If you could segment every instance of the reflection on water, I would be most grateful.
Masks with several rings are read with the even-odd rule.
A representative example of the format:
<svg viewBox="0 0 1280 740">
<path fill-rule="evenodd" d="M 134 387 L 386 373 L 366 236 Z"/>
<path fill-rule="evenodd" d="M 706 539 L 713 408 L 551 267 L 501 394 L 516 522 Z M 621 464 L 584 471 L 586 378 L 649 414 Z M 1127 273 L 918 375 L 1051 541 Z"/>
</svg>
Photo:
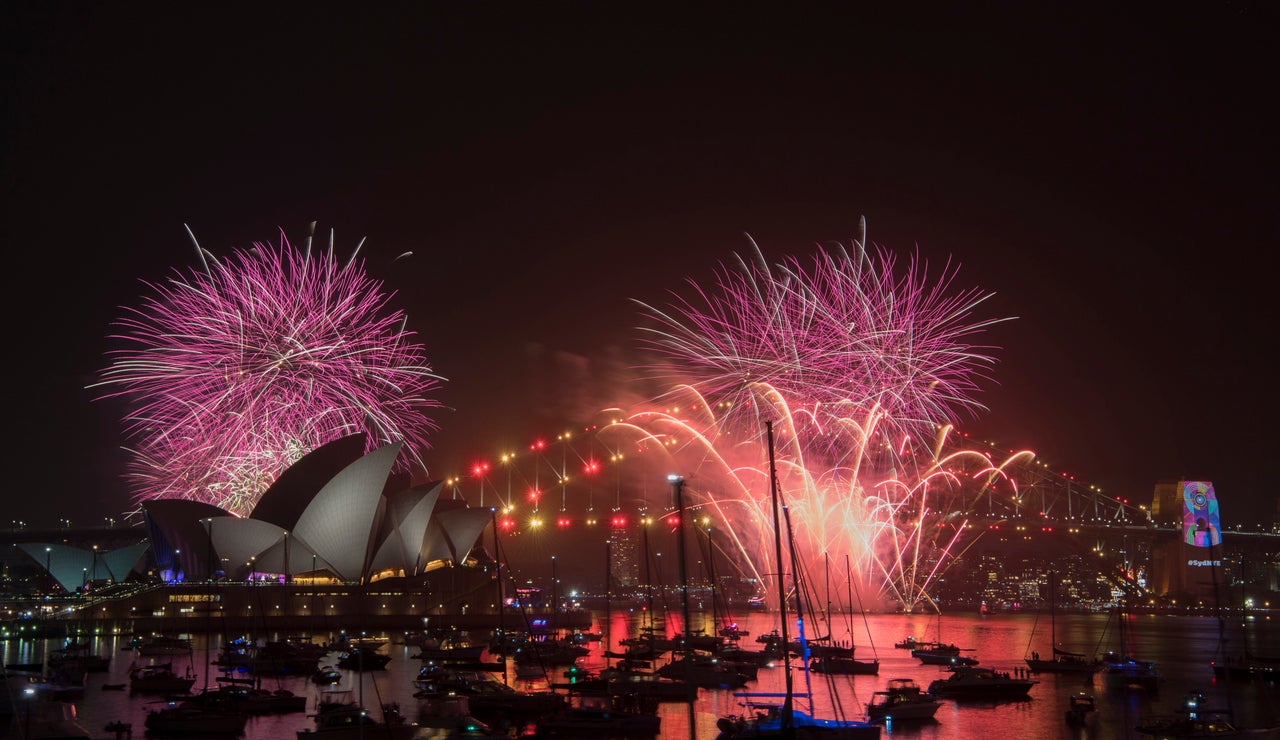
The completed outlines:
<svg viewBox="0 0 1280 740">
<path fill-rule="evenodd" d="M 1110 689 L 1100 674 L 1087 681 L 1078 676 L 1040 674 L 1028 700 L 991 704 L 946 702 L 932 723 L 893 726 L 887 735 L 926 739 L 996 737 L 1139 738 L 1133 728 L 1144 715 L 1169 713 L 1191 689 L 1204 692 L 1212 705 L 1233 708 L 1239 721 L 1274 722 L 1280 709 L 1280 686 L 1259 682 L 1215 683 L 1210 663 L 1217 655 L 1220 627 L 1216 619 L 1166 616 L 1139 616 L 1126 633 L 1126 647 L 1136 657 L 1157 662 L 1161 674 L 1160 689 L 1153 694 Z M 1032 652 L 1049 653 L 1048 616 L 1025 613 L 981 615 L 875 615 L 833 619 L 830 638 L 857 645 L 856 658 L 880 660 L 879 675 L 824 676 L 794 672 L 795 691 L 810 694 L 818 716 L 863 717 L 872 694 L 894 678 L 913 678 L 921 687 L 946 674 L 941 667 L 924 665 L 893 644 L 908 636 L 954 643 L 985 666 L 1011 672 L 1026 665 L 1022 660 Z M 162 699 L 102 689 L 103 684 L 127 683 L 130 665 L 149 661 L 127 650 L 128 636 L 95 638 L 88 643 L 94 652 L 112 657 L 107 673 L 90 673 L 84 698 L 77 703 L 81 723 L 96 737 L 111 737 L 104 726 L 119 721 L 131 723 L 136 737 L 142 738 L 146 713 Z M 344 670 L 342 686 L 353 690 L 369 706 L 397 703 L 411 720 L 419 709 L 412 682 L 421 667 L 416 648 L 393 642 L 380 649 L 392 657 L 386 669 L 359 674 Z M 1094 614 L 1058 614 L 1054 630 L 1061 648 L 1091 655 L 1120 647 L 1115 617 Z M 701 690 L 693 711 L 697 738 L 715 738 L 717 718 L 742 711 L 743 699 L 726 690 Z M 222 636 L 212 636 L 210 645 L 198 634 L 191 656 L 157 658 L 173 661 L 176 673 L 190 668 L 201 684 L 215 685 L 219 667 L 205 663 L 216 658 Z M 1228 644 L 1239 645 L 1244 638 L 1257 654 L 1280 656 L 1280 625 L 1263 620 L 1249 623 L 1247 637 L 1236 624 L 1227 627 Z M 250 717 L 244 738 L 289 738 L 312 722 L 304 713 Z M 760 649 L 755 638 L 779 627 L 776 615 L 756 611 L 739 618 L 743 648 Z M 663 738 L 689 738 L 689 711 L 682 703 L 663 703 L 660 707 Z M 1071 695 L 1083 690 L 1096 694 L 1097 711 L 1084 727 L 1070 727 L 1063 718 Z M 4 644 L 4 663 L 38 662 L 59 645 L 14 640 Z M 614 612 L 609 625 L 595 624 L 613 650 L 621 650 L 618 641 L 639 631 L 639 616 Z M 281 688 L 312 697 L 307 709 L 312 710 L 319 690 L 307 677 L 262 678 L 262 688 Z M 782 666 L 763 667 L 746 692 L 782 692 L 785 685 Z M 606 665 L 601 641 L 580 664 L 596 670 Z M 517 679 L 513 665 L 508 680 L 519 688 L 546 689 L 547 679 Z M 678 632 L 678 616 L 667 631 Z M 558 674 L 551 679 L 558 683 L 568 680 Z M 708 616 L 706 631 L 715 632 Z"/>
</svg>

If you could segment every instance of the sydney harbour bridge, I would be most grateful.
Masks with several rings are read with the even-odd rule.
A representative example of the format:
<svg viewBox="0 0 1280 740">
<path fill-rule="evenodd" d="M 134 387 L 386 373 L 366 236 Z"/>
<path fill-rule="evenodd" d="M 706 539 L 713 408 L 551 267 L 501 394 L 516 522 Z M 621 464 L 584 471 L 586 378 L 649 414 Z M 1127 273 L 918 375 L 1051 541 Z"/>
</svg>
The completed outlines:
<svg viewBox="0 0 1280 740">
<path fill-rule="evenodd" d="M 1153 500 L 1118 497 L 1052 469 L 1029 453 L 1021 453 L 995 477 L 984 475 L 981 461 L 1000 457 L 979 444 L 980 456 L 956 459 L 946 478 L 950 485 L 933 487 L 926 512 L 907 498 L 894 507 L 890 524 L 926 545 L 915 554 L 940 577 L 921 586 L 934 589 L 948 570 L 940 561 L 973 560 L 979 555 L 1007 561 L 1029 552 L 1058 559 L 1066 558 L 1144 602 L 1170 590 L 1168 577 L 1156 578 L 1152 562 L 1184 537 L 1180 518 L 1153 512 Z M 614 530 L 629 530 L 672 518 L 675 503 L 666 476 L 670 460 L 640 446 L 607 443 L 590 428 L 531 441 L 525 448 L 470 461 L 460 474 L 445 478 L 444 496 L 462 500 L 469 506 L 492 509 L 498 536 L 509 542 L 514 567 L 536 581 L 540 571 L 537 561 L 572 551 L 571 543 L 602 542 Z M 1221 579 L 1263 595 L 1276 592 L 1280 566 L 1280 534 L 1273 525 L 1252 530 L 1227 529 L 1211 559 L 1221 567 Z M 59 521 L 56 528 L 12 521 L 8 530 L 10 542 L 56 542 L 108 550 L 132 544 L 145 537 L 145 529 L 111 518 L 96 522 Z M 721 515 L 730 508 L 713 506 L 717 484 L 693 474 L 688 485 L 694 516 L 709 529 L 730 530 L 743 525 Z M 719 568 L 732 569 L 731 554 Z M 573 560 L 561 557 L 562 569 Z"/>
<path fill-rule="evenodd" d="M 983 552 L 1008 553 L 1029 550 L 1078 563 L 1127 594 L 1145 602 L 1177 589 L 1180 575 L 1152 571 L 1179 567 L 1171 548 L 1183 540 L 1182 515 L 1167 503 L 1162 514 L 1152 510 L 1158 482 L 1146 496 L 1116 496 L 1054 469 L 1031 453 L 998 453 L 992 445 L 962 441 L 952 453 L 967 444 L 972 456 L 948 454 L 947 485 L 932 487 L 925 512 L 909 499 L 896 503 L 891 516 L 895 528 L 924 540 L 923 529 L 930 528 L 932 553 L 917 556 L 927 560 L 954 559 Z M 666 481 L 670 459 L 645 448 L 608 444 L 592 427 L 535 440 L 522 449 L 471 462 L 465 471 L 446 480 L 446 491 L 472 506 L 494 507 L 502 532 L 548 540 L 581 538 L 589 529 L 631 525 L 671 516 L 675 504 Z M 1223 584 L 1247 585 L 1260 594 L 1280 590 L 1280 532 L 1273 523 L 1250 530 L 1239 528 L 1224 530 L 1211 559 L 1220 567 Z M 735 508 L 713 505 L 722 488 L 721 482 L 694 474 L 687 482 L 694 515 L 709 528 L 734 528 L 742 525 L 721 515 Z M 998 477 L 989 466 L 1002 463 Z"/>
</svg>

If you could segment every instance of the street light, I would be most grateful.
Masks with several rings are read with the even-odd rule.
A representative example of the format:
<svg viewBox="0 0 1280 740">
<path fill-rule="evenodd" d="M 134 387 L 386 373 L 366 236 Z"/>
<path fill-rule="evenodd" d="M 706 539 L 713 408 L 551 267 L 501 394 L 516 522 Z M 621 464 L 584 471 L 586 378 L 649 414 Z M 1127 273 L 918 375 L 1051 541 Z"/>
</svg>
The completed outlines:
<svg viewBox="0 0 1280 740">
<path fill-rule="evenodd" d="M 490 468 L 489 463 L 485 462 L 479 462 L 473 466 L 473 472 L 479 482 L 479 504 L 480 508 L 484 508 L 484 493 L 485 477 Z"/>
<path fill-rule="evenodd" d="M 561 512 L 567 509 L 567 483 L 568 479 L 567 472 L 567 449 L 570 437 L 570 432 L 564 432 L 556 438 L 561 441 L 562 455 L 562 465 L 560 475 L 560 481 L 562 489 L 562 505 Z"/>
<path fill-rule="evenodd" d="M 501 463 L 507 468 L 507 497 L 506 506 L 509 510 L 512 505 L 512 469 L 515 457 L 513 453 L 503 453 L 500 459 Z"/>
<path fill-rule="evenodd" d="M 621 486 L 621 462 L 624 456 L 620 451 L 611 455 L 611 460 L 615 466 L 615 505 L 614 512 L 621 510 L 620 494 Z"/>
</svg>

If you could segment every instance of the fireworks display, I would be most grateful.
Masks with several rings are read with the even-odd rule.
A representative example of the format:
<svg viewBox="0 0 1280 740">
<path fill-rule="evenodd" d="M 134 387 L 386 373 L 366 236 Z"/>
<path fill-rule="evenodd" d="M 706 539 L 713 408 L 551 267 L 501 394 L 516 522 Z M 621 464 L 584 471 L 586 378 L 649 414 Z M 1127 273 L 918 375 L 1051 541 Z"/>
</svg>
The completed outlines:
<svg viewBox="0 0 1280 740">
<path fill-rule="evenodd" d="M 546 442 L 530 446 L 531 475 L 521 474 L 521 504 L 514 496 L 515 454 L 504 455 L 505 497 L 482 462 L 473 471 L 482 506 L 487 484 L 513 526 L 517 509 L 557 508 L 556 524 L 569 527 L 569 485 L 587 490 L 587 521 L 595 520 L 594 500 L 615 512 L 622 511 L 622 459 L 632 461 L 627 488 L 643 491 L 670 471 L 684 476 L 693 509 L 714 519 L 741 575 L 762 584 L 774 572 L 766 422 L 772 422 L 778 483 L 796 544 L 810 562 L 819 556 L 841 567 L 882 604 L 910 608 L 932 600 L 929 592 L 961 546 L 966 510 L 997 493 L 1019 502 L 1018 464 L 1034 457 L 1026 451 L 1001 460 L 955 443 L 952 425 L 985 410 L 976 397 L 995 362 L 995 348 L 978 341 L 995 320 L 977 315 L 990 293 L 954 289 L 958 267 L 949 262 L 934 276 L 919 259 L 900 264 L 891 253 L 856 240 L 850 247 L 820 248 L 808 264 L 791 258 L 770 265 L 759 251 L 720 270 L 711 286 L 690 282 L 692 299 L 677 297 L 665 308 L 642 304 L 642 343 L 653 359 L 641 369 L 647 382 L 658 381 L 668 391 L 632 409 L 608 409 L 579 435 L 557 437 L 558 461 L 546 457 Z M 136 500 L 173 497 L 201 500 L 244 515 L 281 472 L 312 449 L 338 437 L 365 431 L 371 448 L 406 441 L 404 467 L 420 466 L 436 403 L 427 396 L 439 383 L 379 283 L 369 278 L 355 255 L 342 263 L 328 250 L 295 249 L 282 234 L 279 246 L 259 244 L 221 260 L 200 249 L 201 268 L 174 275 L 116 323 L 120 343 L 96 388 L 129 401 L 125 432 L 133 444 L 130 471 Z M 613 496 L 600 474 L 602 460 L 614 467 Z M 633 498 L 649 511 L 652 495 Z"/>
<path fill-rule="evenodd" d="M 730 524 L 733 546 L 757 579 L 774 570 L 769 553 L 771 516 L 765 421 L 773 421 L 779 486 L 790 511 L 797 543 L 809 555 L 854 563 L 860 581 L 886 599 L 907 607 L 928 599 L 927 588 L 942 571 L 963 526 L 951 505 L 996 485 L 1016 486 L 1005 470 L 1015 458 L 997 463 L 981 452 L 957 451 L 946 439 L 957 417 L 984 409 L 974 397 L 994 360 L 994 348 L 973 343 L 995 320 L 978 318 L 975 311 L 990 295 L 976 290 L 952 291 L 957 269 L 950 264 L 932 281 L 924 264 L 913 260 L 900 274 L 892 254 L 854 242 L 853 249 L 820 249 L 810 268 L 793 259 L 770 267 L 757 250 L 754 259 L 721 271 L 712 287 L 691 283 L 697 302 L 677 298 L 667 309 L 642 306 L 650 321 L 642 341 L 661 358 L 648 370 L 672 388 L 659 402 L 663 410 L 637 411 L 601 434 L 632 436 L 641 444 L 661 445 L 702 505 Z"/>
<path fill-rule="evenodd" d="M 130 475 L 134 499 L 181 498 L 204 501 L 244 516 L 283 470 L 322 443 L 357 432 L 366 432 L 370 449 L 403 440 L 408 457 L 399 461 L 400 468 L 422 467 L 419 455 L 435 425 L 427 413 L 440 405 L 429 397 L 441 382 L 425 361 L 423 348 L 405 328 L 405 316 L 388 305 L 392 295 L 366 273 L 357 248 L 346 262 L 335 259 L 332 241 L 326 251 L 293 247 L 282 232 L 278 246 L 260 243 L 220 260 L 197 245 L 202 267 L 174 274 L 165 284 L 146 284 L 151 293 L 117 320 L 113 340 L 120 343 L 95 387 L 106 397 L 121 396 L 129 403 L 124 431 L 131 444 Z"/>
</svg>

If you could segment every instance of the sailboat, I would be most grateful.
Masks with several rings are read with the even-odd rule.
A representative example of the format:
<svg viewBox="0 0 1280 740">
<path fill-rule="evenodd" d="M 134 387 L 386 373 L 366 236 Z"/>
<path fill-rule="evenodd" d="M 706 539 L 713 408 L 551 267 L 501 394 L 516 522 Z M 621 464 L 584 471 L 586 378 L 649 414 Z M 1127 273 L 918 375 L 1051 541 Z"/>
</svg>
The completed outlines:
<svg viewBox="0 0 1280 740">
<path fill-rule="evenodd" d="M 145 723 L 148 732 L 170 736 L 208 734 L 212 735 L 243 733 L 247 720 L 247 714 L 236 707 L 224 702 L 210 701 L 211 691 L 209 684 L 209 635 L 205 636 L 205 688 L 198 699 L 174 703 L 172 699 L 165 707 L 148 710 Z M 194 682 L 194 677 L 180 680 Z M 190 691 L 189 683 L 183 691 Z M 140 678 L 134 676 L 135 683 Z"/>
<path fill-rule="evenodd" d="M 879 669 L 878 657 L 870 661 L 860 660 L 854 657 L 854 648 L 851 641 L 847 646 L 828 644 L 827 649 L 823 654 L 815 656 L 809 663 L 810 672 L 849 675 L 878 675 Z M 852 594 L 853 575 L 846 553 L 846 569 L 848 570 L 850 619 L 849 624 L 849 633 L 852 637 L 852 612 L 854 608 Z M 863 615 L 864 625 L 866 625 L 866 612 L 860 608 Z M 830 623 L 830 614 L 826 617 Z M 868 637 L 871 637 L 868 625 Z M 831 592 L 828 586 L 827 594 Z"/>
<path fill-rule="evenodd" d="M 791 673 L 789 651 L 783 650 L 785 694 L 735 693 L 736 697 L 745 699 L 749 713 L 721 717 L 717 722 L 718 740 L 745 740 L 749 738 L 802 738 L 852 740 L 878 740 L 881 730 L 880 726 L 857 720 L 834 718 L 821 718 L 814 715 L 811 700 L 808 712 L 795 708 L 795 698 L 810 698 L 809 694 L 796 694 Z M 786 508 L 781 504 L 774 451 L 772 421 L 766 421 L 775 551 L 778 575 L 778 589 L 782 645 L 788 644 L 786 604 L 788 597 L 783 566 L 781 524 Z M 788 540 L 799 613 L 801 601 L 794 542 L 789 535 Z M 797 614 L 803 661 L 804 653 L 803 617 Z M 808 683 L 808 661 L 801 663 Z M 782 698 L 781 704 L 760 701 Z"/>
<path fill-rule="evenodd" d="M 940 609 L 937 613 L 938 619 L 938 639 L 934 641 L 916 642 L 914 647 L 910 650 L 911 655 L 925 665 L 958 666 L 965 667 L 977 665 L 979 661 L 974 657 L 960 655 L 963 649 L 953 643 L 942 642 L 942 617 Z"/>
<path fill-rule="evenodd" d="M 1226 647 L 1227 640 L 1224 635 L 1219 649 L 1210 662 L 1215 680 L 1252 681 L 1256 680 L 1275 683 L 1280 680 L 1280 656 L 1258 655 L 1251 649 L 1247 621 L 1241 621 L 1239 625 L 1239 637 L 1241 648 L 1228 653 Z M 1243 583 L 1239 601 L 1235 603 L 1236 608 L 1248 609 L 1251 605 L 1243 595 Z"/>
<path fill-rule="evenodd" d="M 1190 691 L 1181 701 L 1176 713 L 1164 716 L 1150 716 L 1142 719 L 1135 729 L 1140 734 L 1160 740 L 1180 740 L 1186 738 L 1252 738 L 1274 740 L 1280 737 L 1280 724 L 1273 722 L 1266 726 L 1246 726 L 1236 722 L 1230 682 L 1227 686 L 1227 707 L 1215 708 L 1209 705 L 1204 694 L 1196 690 Z M 1212 586 L 1218 623 L 1219 652 L 1226 647 L 1225 624 L 1221 611 L 1221 604 L 1216 571 L 1211 563 Z M 1209 538 L 1210 562 L 1214 561 L 1213 540 Z"/>
<path fill-rule="evenodd" d="M 610 547 L 606 541 L 606 610 L 603 653 L 606 659 L 606 667 L 599 673 L 605 684 L 605 693 L 611 696 L 631 696 L 641 700 L 674 701 L 696 701 L 699 687 L 692 686 L 682 678 L 665 677 L 649 669 L 650 663 L 622 657 L 616 666 L 610 665 L 610 659 L 622 654 L 615 654 L 610 651 L 612 636 L 611 602 L 612 598 L 612 581 Z"/>
<path fill-rule="evenodd" d="M 379 721 L 369 714 L 360 702 L 352 699 L 350 690 L 322 692 L 317 704 L 317 712 L 311 716 L 314 720 L 315 727 L 296 730 L 297 740 L 360 740 L 376 738 L 391 740 L 408 740 L 416 736 L 421 728 L 416 724 L 407 722 L 400 714 L 396 705 L 383 706 L 384 721 Z"/>
<path fill-rule="evenodd" d="M 1089 660 L 1085 655 L 1060 649 L 1056 639 L 1056 613 L 1057 599 L 1056 594 L 1057 574 L 1051 572 L 1049 587 L 1051 638 L 1051 656 L 1043 659 L 1038 652 L 1032 652 L 1025 661 L 1031 673 L 1062 673 L 1091 675 L 1101 668 L 1101 661 Z"/>
<path fill-rule="evenodd" d="M 588 734 L 652 737 L 661 731 L 661 718 L 656 714 L 657 700 L 651 697 L 642 700 L 639 696 L 610 690 L 612 679 L 601 676 L 595 676 L 570 684 L 552 684 L 557 688 L 566 688 L 571 692 L 567 704 L 537 719 L 536 726 L 538 735 L 555 735 L 584 736 Z M 610 545 L 606 541 L 605 572 L 606 584 L 605 653 L 608 658 L 608 645 L 611 622 L 611 600 Z"/>
<path fill-rule="evenodd" d="M 1157 693 L 1162 679 L 1155 661 L 1138 660 L 1129 654 L 1129 628 L 1127 614 L 1127 604 L 1128 596 L 1126 592 L 1116 613 L 1118 617 L 1119 652 L 1109 652 L 1102 658 L 1103 672 L 1108 689 L 1119 691 L 1144 691 L 1150 693 Z"/>
</svg>

